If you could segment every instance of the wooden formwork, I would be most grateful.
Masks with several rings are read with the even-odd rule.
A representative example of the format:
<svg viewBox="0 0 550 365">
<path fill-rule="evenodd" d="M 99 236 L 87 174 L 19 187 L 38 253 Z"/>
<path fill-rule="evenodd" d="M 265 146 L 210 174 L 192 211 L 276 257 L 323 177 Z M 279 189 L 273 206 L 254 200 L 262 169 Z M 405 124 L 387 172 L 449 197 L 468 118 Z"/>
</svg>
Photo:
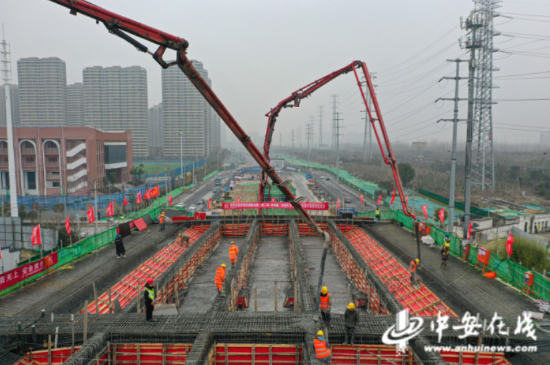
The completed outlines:
<svg viewBox="0 0 550 365">
<path fill-rule="evenodd" d="M 331 237 L 332 247 L 336 257 L 343 270 L 347 275 L 348 279 L 354 282 L 359 291 L 366 295 L 368 299 L 367 301 L 369 312 L 377 314 L 390 314 L 387 308 L 381 303 L 380 298 L 375 288 L 366 278 L 367 275 L 363 271 L 347 249 L 334 234 L 332 230 L 328 230 Z M 357 305 L 360 303 L 354 303 Z"/>
<path fill-rule="evenodd" d="M 257 230 L 253 237 L 249 248 L 242 262 L 242 265 L 236 276 L 231 284 L 231 297 L 232 299 L 228 309 L 228 311 L 235 311 L 239 308 L 248 307 L 248 297 L 244 298 L 240 301 L 239 298 L 239 294 L 242 290 L 247 288 L 247 282 L 250 272 L 250 267 L 252 263 L 255 252 L 257 248 L 260 236 L 260 232 L 261 231 Z"/>
<path fill-rule="evenodd" d="M 351 364 L 355 365 L 359 364 L 364 365 L 370 364 L 383 365 L 418 365 L 417 360 L 411 348 L 406 348 L 404 353 L 397 352 L 395 346 L 381 345 L 359 345 L 353 346 L 331 345 L 332 355 L 332 364 Z"/>
<path fill-rule="evenodd" d="M 158 277 L 168 269 L 172 264 L 176 260 L 187 250 L 189 246 L 197 240 L 202 234 L 205 228 L 211 226 L 194 226 L 186 231 L 186 235 L 190 236 L 189 245 L 176 243 L 175 241 L 171 243 L 141 265 L 91 303 L 87 307 L 88 313 L 96 313 L 103 314 L 110 313 L 113 307 L 112 303 L 117 299 L 122 309 L 141 293 L 145 280 L 150 277 L 154 279 Z"/>
<path fill-rule="evenodd" d="M 223 224 L 222 227 L 222 232 L 224 237 L 243 237 L 247 235 L 250 227 L 250 224 Z"/>
<path fill-rule="evenodd" d="M 438 297 L 422 283 L 414 285 L 410 280 L 410 272 L 404 267 L 389 253 L 359 227 L 343 225 L 338 225 L 339 229 L 344 232 L 346 237 L 365 261 L 405 309 L 408 309 L 411 315 L 420 316 L 437 316 L 439 311 L 443 315 L 457 316 L 439 297 Z"/>
<path fill-rule="evenodd" d="M 157 298 L 158 303 L 164 303 L 186 284 L 194 274 L 197 269 L 209 256 L 212 251 L 222 239 L 221 228 L 218 228 L 200 248 L 178 271 L 168 284 L 162 288 L 157 294 Z"/>
<path fill-rule="evenodd" d="M 302 353 L 302 348 L 295 345 L 288 345 L 248 344 L 214 344 L 206 360 L 206 365 L 225 365 L 254 364 L 259 365 L 263 364 L 268 365 L 278 365 L 303 364 Z"/>
<path fill-rule="evenodd" d="M 259 224 L 261 231 L 261 235 L 264 236 L 287 236 L 289 231 L 288 224 L 279 224 L 265 223 L 261 223 Z"/>
</svg>

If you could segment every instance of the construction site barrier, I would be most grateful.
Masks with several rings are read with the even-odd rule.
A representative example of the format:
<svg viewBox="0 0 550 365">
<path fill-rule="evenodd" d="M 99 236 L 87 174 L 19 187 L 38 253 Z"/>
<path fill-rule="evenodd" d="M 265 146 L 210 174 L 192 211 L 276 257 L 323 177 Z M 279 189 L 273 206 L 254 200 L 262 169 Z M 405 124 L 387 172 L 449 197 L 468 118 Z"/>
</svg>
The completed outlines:
<svg viewBox="0 0 550 365">
<path fill-rule="evenodd" d="M 373 271 L 379 277 L 390 292 L 411 315 L 420 316 L 437 316 L 439 312 L 443 315 L 456 316 L 456 314 L 438 297 L 422 283 L 417 286 L 412 283 L 410 279 L 411 273 L 404 267 L 390 254 L 360 228 L 356 226 L 339 226 L 337 227 L 342 231 L 347 231 L 346 237 Z"/>
<path fill-rule="evenodd" d="M 295 345 L 288 345 L 248 344 L 229 344 L 217 343 L 211 350 L 205 362 L 208 365 L 257 364 L 281 365 L 296 364 L 302 364 L 302 348 Z"/>
</svg>

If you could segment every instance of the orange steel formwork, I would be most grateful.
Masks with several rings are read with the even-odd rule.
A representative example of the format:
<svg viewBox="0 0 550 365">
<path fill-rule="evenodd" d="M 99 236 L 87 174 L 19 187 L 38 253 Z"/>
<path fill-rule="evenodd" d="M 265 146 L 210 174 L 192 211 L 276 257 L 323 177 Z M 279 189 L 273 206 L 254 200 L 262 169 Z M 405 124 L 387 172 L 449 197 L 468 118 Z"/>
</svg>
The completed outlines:
<svg viewBox="0 0 550 365">
<path fill-rule="evenodd" d="M 298 227 L 299 235 L 302 236 L 318 236 L 317 232 L 311 229 L 311 228 L 308 224 L 304 223 L 298 223 Z M 325 231 L 326 229 L 326 223 L 321 223 L 317 225 L 319 226 L 321 230 Z"/>
<path fill-rule="evenodd" d="M 112 365 L 120 364 L 129 365 L 160 364 L 185 365 L 187 357 L 192 348 L 192 344 L 157 344 L 145 343 L 143 344 L 111 344 L 98 356 L 99 360 L 97 364 L 106 363 Z"/>
<path fill-rule="evenodd" d="M 452 310 L 422 283 L 416 286 L 411 283 L 410 278 L 410 272 L 404 267 L 390 254 L 385 250 L 373 239 L 361 229 L 359 227 L 344 225 L 338 225 L 338 227 L 345 235 L 365 261 L 373 270 L 403 307 L 409 310 L 411 315 L 420 316 L 437 316 L 439 311 L 443 315 L 457 316 Z"/>
<path fill-rule="evenodd" d="M 177 258 L 181 256 L 189 246 L 185 246 L 172 242 L 148 260 L 133 271 L 110 289 L 110 299 L 109 296 L 109 291 L 105 292 L 94 301 L 88 305 L 87 309 L 89 313 L 95 313 L 106 314 L 110 312 L 110 305 L 118 298 L 121 309 L 127 306 L 141 291 L 146 279 L 151 276 L 154 280 L 167 270 Z M 202 231 L 207 230 L 210 226 L 194 226 L 186 231 L 186 235 L 190 236 L 189 245 L 193 243 L 202 235 Z"/>
<path fill-rule="evenodd" d="M 285 224 L 260 223 L 259 225 L 261 230 L 261 236 L 287 236 L 288 234 L 288 226 L 289 225 Z"/>
<path fill-rule="evenodd" d="M 279 345 L 257 344 L 215 344 L 207 357 L 206 364 L 211 365 L 225 365 L 254 364 L 259 365 L 263 364 L 268 365 L 277 365 L 302 364 L 302 348 L 295 345 Z"/>
<path fill-rule="evenodd" d="M 440 354 L 444 360 L 450 365 L 512 365 L 505 357 L 504 353 L 476 352 L 461 352 L 441 351 Z"/>
<path fill-rule="evenodd" d="M 333 251 L 339 263 L 349 279 L 353 281 L 358 290 L 367 296 L 368 300 L 366 302 L 371 313 L 378 314 L 390 314 L 386 307 L 381 302 L 378 293 L 372 284 L 366 279 L 366 275 L 355 261 L 353 257 L 344 245 L 340 241 L 332 231 L 333 230 L 328 230 L 331 239 Z M 359 303 L 354 303 L 359 307 Z"/>
<path fill-rule="evenodd" d="M 365 365 L 397 365 L 395 364 L 417 365 L 418 363 L 415 356 L 410 348 L 407 348 L 404 353 L 396 352 L 395 346 L 381 345 L 359 345 L 353 346 L 331 345 L 332 355 L 332 364 L 347 364 L 354 365 L 358 364 Z"/>
<path fill-rule="evenodd" d="M 222 232 L 224 237 L 243 237 L 247 235 L 250 227 L 250 224 L 223 224 L 222 227 L 223 231 Z"/>
<path fill-rule="evenodd" d="M 67 361 L 73 353 L 78 351 L 81 347 L 74 347 L 74 352 L 71 347 L 66 347 L 54 349 L 42 350 L 29 352 L 16 362 L 14 365 L 30 365 L 53 364 L 61 364 Z"/>
</svg>

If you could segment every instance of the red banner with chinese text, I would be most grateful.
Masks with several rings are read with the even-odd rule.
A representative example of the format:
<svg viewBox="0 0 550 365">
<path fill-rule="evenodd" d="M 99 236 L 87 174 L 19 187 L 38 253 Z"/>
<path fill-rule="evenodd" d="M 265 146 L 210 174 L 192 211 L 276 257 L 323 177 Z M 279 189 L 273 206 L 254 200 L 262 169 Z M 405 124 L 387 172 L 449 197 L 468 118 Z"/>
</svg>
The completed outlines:
<svg viewBox="0 0 550 365">
<path fill-rule="evenodd" d="M 19 267 L 13 270 L 0 274 L 0 291 L 5 289 L 29 278 L 46 270 L 45 261 L 47 257 L 51 258 L 53 266 L 58 263 L 57 251 L 55 252 L 38 261 L 28 264 Z"/>
<path fill-rule="evenodd" d="M 281 202 L 247 202 L 243 203 L 223 203 L 221 207 L 225 210 L 242 209 L 294 209 L 291 203 Z M 301 206 L 306 210 L 328 210 L 329 203 L 301 203 Z"/>
</svg>

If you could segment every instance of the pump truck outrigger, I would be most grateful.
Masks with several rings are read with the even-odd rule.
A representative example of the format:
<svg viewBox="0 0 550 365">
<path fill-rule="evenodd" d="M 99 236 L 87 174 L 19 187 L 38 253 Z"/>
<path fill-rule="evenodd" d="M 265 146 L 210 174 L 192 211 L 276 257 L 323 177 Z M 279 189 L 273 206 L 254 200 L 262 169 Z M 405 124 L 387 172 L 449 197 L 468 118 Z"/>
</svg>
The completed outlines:
<svg viewBox="0 0 550 365">
<path fill-rule="evenodd" d="M 320 228 L 302 207 L 300 203 L 303 198 L 296 198 L 269 162 L 269 149 L 276 119 L 282 108 L 299 106 L 301 100 L 333 79 L 343 74 L 353 71 L 364 103 L 377 138 L 381 151 L 385 163 L 391 166 L 404 213 L 415 218 L 408 211 L 404 197 L 404 192 L 394 156 L 381 114 L 372 82 L 365 63 L 360 61 L 354 61 L 349 65 L 322 78 L 293 93 L 268 114 L 269 120 L 263 154 L 258 149 L 195 68 L 187 56 L 188 41 L 109 11 L 83 0 L 48 0 L 70 9 L 70 14 L 75 15 L 82 14 L 95 19 L 97 24 L 101 21 L 109 32 L 123 39 L 132 45 L 139 51 L 150 54 L 163 68 L 178 66 L 202 95 L 262 168 L 262 183 L 260 201 L 264 199 L 263 193 L 267 184 L 267 176 L 277 186 L 286 198 L 314 231 L 325 237 L 325 243 L 319 281 L 322 282 L 325 258 L 327 253 L 330 236 Z M 370 109 L 357 72 L 358 68 L 362 69 L 376 113 L 376 118 L 373 117 Z M 148 47 L 131 37 L 130 34 L 158 45 L 157 50 L 153 53 L 149 51 Z M 162 58 L 167 49 L 176 50 L 176 61 L 168 63 Z M 387 151 L 385 152 L 374 122 L 379 124 Z"/>
</svg>

